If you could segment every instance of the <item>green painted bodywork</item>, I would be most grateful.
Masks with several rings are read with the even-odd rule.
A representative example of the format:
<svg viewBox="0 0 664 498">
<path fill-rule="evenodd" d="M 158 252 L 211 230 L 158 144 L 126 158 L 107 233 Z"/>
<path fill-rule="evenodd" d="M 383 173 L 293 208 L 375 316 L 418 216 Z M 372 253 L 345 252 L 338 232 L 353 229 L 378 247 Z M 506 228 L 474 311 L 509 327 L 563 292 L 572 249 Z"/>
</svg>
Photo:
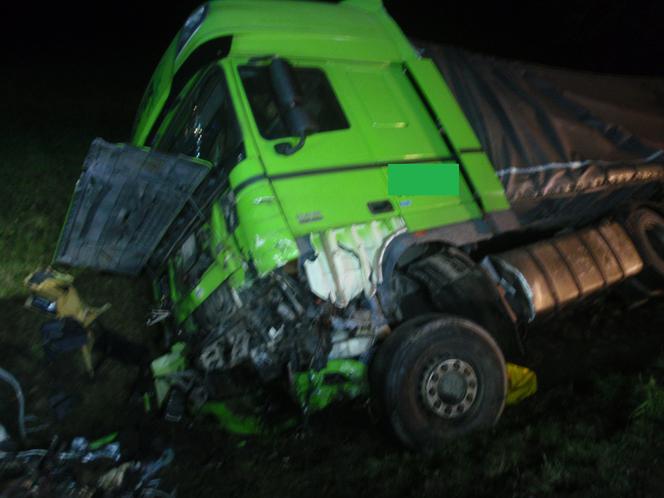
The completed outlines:
<svg viewBox="0 0 664 498">
<path fill-rule="evenodd" d="M 309 413 L 321 410 L 328 406 L 335 401 L 346 399 L 351 399 L 368 394 L 367 369 L 366 365 L 360 361 L 349 359 L 336 359 L 328 362 L 324 368 L 318 371 L 312 370 L 295 374 L 293 385 L 296 396 L 305 413 Z"/>
<path fill-rule="evenodd" d="M 260 417 L 253 415 L 240 415 L 231 410 L 226 403 L 220 402 L 209 402 L 202 406 L 201 413 L 208 414 L 215 416 L 222 428 L 234 434 L 245 435 L 253 435 L 265 433 L 266 429 L 263 421 Z"/>
<path fill-rule="evenodd" d="M 351 359 L 338 359 L 329 361 L 323 369 L 316 371 L 294 372 L 293 393 L 305 414 L 322 410 L 333 402 L 342 399 L 352 399 L 368 393 L 367 367 L 364 363 Z M 290 429 L 297 424 L 296 418 L 288 418 L 276 426 L 267 426 L 259 414 L 240 413 L 227 403 L 218 401 L 210 401 L 203 404 L 199 412 L 215 416 L 222 428 L 232 433 L 244 435 L 263 434 Z M 184 343 L 175 343 L 170 352 L 152 361 L 151 367 L 155 382 L 157 402 L 159 406 L 163 405 L 171 385 L 168 377 L 184 370 L 186 365 Z M 114 440 L 118 433 L 114 433 L 93 443 L 102 446 Z"/>
<path fill-rule="evenodd" d="M 169 378 L 172 374 L 183 371 L 186 367 L 186 362 L 184 354 L 186 346 L 183 342 L 179 342 L 172 345 L 170 352 L 157 358 L 151 362 L 151 369 L 155 384 L 156 395 L 158 404 L 161 405 L 167 395 L 171 385 Z"/>
<path fill-rule="evenodd" d="M 350 359 L 330 360 L 323 370 L 316 371 L 312 370 L 294 373 L 293 392 L 305 415 L 324 409 L 332 403 L 344 399 L 352 399 L 368 394 L 367 368 L 365 364 L 359 361 Z M 202 407 L 201 412 L 215 416 L 223 429 L 235 434 L 245 435 L 273 433 L 291 429 L 296 426 L 298 422 L 296 418 L 289 418 L 278 424 L 267 426 L 260 416 L 253 414 L 243 414 L 233 410 L 227 403 L 219 402 L 208 402 Z"/>
<path fill-rule="evenodd" d="M 205 229 L 209 232 L 211 264 L 193 288 L 178 288 L 176 261 L 172 257 L 167 266 L 169 292 L 175 319 L 186 330 L 195 329 L 190 316 L 224 281 L 237 290 L 249 284 L 248 272 L 251 267 L 262 277 L 300 256 L 296 239 L 303 236 L 314 240 L 320 232 L 383 220 L 401 219 L 408 231 L 415 232 L 481 218 L 486 214 L 509 209 L 509 204 L 492 165 L 455 98 L 432 61 L 420 56 L 378 0 L 351 0 L 336 4 L 271 0 L 220 0 L 209 2 L 206 18 L 177 54 L 178 33 L 158 64 L 140 107 L 132 140 L 136 145 L 146 145 L 151 131 L 164 109 L 176 73 L 197 49 L 220 37 L 232 37 L 228 54 L 216 62 L 224 72 L 244 142 L 245 155 L 229 174 L 230 189 L 223 196 L 233 193 L 238 223 L 230 234 L 217 201 L 212 206 Z M 350 126 L 345 129 L 316 133 L 308 137 L 303 148 L 291 156 L 277 154 L 274 146 L 285 139 L 267 140 L 259 133 L 237 69 L 255 58 L 275 55 L 285 58 L 295 67 L 319 68 L 326 74 Z M 388 164 L 432 163 L 457 163 L 461 171 L 456 195 L 388 195 Z M 318 408 L 327 405 L 340 391 L 352 396 L 362 391 L 363 365 L 353 361 L 331 362 L 322 372 L 297 374 L 297 392 L 301 402 L 306 392 L 308 406 Z M 237 422 L 220 406 L 208 408 L 241 432 L 257 429 L 253 421 Z M 325 375 L 337 372 L 351 379 L 340 386 L 326 385 Z M 369 204 L 388 201 L 392 209 L 372 214 Z"/>
<path fill-rule="evenodd" d="M 118 432 L 114 432 L 93 441 L 89 443 L 88 448 L 93 451 L 95 451 L 115 441 L 118 435 Z"/>
<path fill-rule="evenodd" d="M 304 414 L 310 414 L 322 410 L 334 402 L 345 399 L 352 399 L 368 394 L 367 366 L 360 361 L 349 359 L 330 360 L 323 369 L 316 371 L 312 370 L 295 373 L 292 386 L 294 395 Z M 264 434 L 278 432 L 295 427 L 298 422 L 296 418 L 288 418 L 279 424 L 267 426 L 262 418 L 256 414 L 240 413 L 230 407 L 228 403 L 211 401 L 204 404 L 200 413 L 209 414 L 215 416 L 222 428 L 232 433 L 241 435 Z"/>
</svg>

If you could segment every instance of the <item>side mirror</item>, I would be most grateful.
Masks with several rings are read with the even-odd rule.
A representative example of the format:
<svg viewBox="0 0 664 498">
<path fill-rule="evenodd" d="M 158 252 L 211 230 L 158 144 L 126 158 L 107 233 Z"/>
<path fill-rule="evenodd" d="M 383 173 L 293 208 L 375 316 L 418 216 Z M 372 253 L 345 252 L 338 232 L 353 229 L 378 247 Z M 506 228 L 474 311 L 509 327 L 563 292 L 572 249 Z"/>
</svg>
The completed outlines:
<svg viewBox="0 0 664 498">
<path fill-rule="evenodd" d="M 299 142 L 294 146 L 287 142 L 278 143 L 274 149 L 280 154 L 289 155 L 293 154 L 302 148 L 307 135 L 317 131 L 318 127 L 315 122 L 302 106 L 303 99 L 298 81 L 291 65 L 284 59 L 276 57 L 271 60 L 270 69 L 271 84 L 275 94 L 280 113 L 285 119 L 289 132 L 299 138 Z"/>
</svg>

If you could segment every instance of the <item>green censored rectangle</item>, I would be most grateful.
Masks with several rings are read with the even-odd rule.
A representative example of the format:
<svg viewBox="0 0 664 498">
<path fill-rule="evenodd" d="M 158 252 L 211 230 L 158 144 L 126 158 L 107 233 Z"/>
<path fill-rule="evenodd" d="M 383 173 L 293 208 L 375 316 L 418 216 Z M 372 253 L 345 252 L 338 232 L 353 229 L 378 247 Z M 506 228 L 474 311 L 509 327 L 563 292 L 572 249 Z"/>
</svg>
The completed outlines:
<svg viewBox="0 0 664 498">
<path fill-rule="evenodd" d="M 388 164 L 388 195 L 400 195 L 459 196 L 459 164 L 450 162 L 438 163 L 431 163 Z"/>
</svg>

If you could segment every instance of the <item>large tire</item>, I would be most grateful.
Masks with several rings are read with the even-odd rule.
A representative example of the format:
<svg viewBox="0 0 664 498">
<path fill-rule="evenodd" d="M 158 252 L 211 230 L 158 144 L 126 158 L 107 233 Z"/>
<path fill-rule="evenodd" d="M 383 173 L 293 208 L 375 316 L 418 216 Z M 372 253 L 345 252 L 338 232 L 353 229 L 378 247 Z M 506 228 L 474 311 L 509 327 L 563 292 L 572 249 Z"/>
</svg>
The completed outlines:
<svg viewBox="0 0 664 498">
<path fill-rule="evenodd" d="M 492 337 L 480 326 L 468 320 L 448 315 L 440 315 L 431 319 L 404 324 L 403 329 L 409 331 L 395 336 L 383 361 L 383 403 L 390 425 L 396 435 L 405 445 L 417 450 L 429 450 L 441 447 L 448 439 L 461 436 L 472 431 L 493 426 L 503 412 L 507 391 L 507 376 L 505 362 L 502 352 Z"/>
<path fill-rule="evenodd" d="M 442 315 L 431 313 L 418 316 L 401 324 L 394 330 L 389 335 L 379 346 L 371 361 L 369 368 L 369 374 L 370 394 L 372 406 L 378 415 L 385 416 L 385 381 L 390 362 L 396 350 L 403 341 L 420 325 L 421 325 Z"/>
<path fill-rule="evenodd" d="M 664 217 L 651 209 L 640 208 L 633 211 L 626 220 L 625 226 L 640 254 L 644 261 L 645 266 L 643 271 L 638 277 L 639 281 L 652 289 L 660 289 L 664 287 Z"/>
</svg>

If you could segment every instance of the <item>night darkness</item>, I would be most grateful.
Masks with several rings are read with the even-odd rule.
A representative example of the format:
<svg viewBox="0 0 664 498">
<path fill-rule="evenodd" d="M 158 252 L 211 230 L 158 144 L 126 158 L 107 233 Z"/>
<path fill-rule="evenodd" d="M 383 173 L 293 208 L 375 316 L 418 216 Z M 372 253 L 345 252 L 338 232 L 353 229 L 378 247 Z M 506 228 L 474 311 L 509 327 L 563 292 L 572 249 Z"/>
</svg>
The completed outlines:
<svg viewBox="0 0 664 498">
<path fill-rule="evenodd" d="M 653 1 L 586 0 L 577 2 L 409 2 L 393 0 L 386 3 L 388 10 L 409 35 L 459 46 L 485 53 L 595 71 L 640 74 L 663 74 L 662 64 L 658 63 L 664 54 L 661 25 L 664 15 L 664 7 L 661 2 Z M 5 53 L 26 63 L 36 63 L 36 59 L 62 58 L 63 62 L 75 60 L 83 63 L 86 57 L 93 65 L 93 57 L 116 59 L 148 64 L 155 62 L 188 15 L 200 3 L 190 1 L 174 2 L 170 5 L 156 1 L 95 3 L 80 7 L 68 4 L 54 4 L 18 8 L 8 17 L 3 35 L 8 36 Z"/>
<path fill-rule="evenodd" d="M 12 371 L 23 382 L 29 413 L 45 414 L 56 376 L 69 376 L 59 388 L 81 391 L 77 406 L 54 427 L 63 440 L 83 434 L 98 438 L 122 427 L 122 447 L 137 458 L 153 458 L 165 447 L 174 448 L 177 458 L 165 479 L 167 489 L 178 488 L 178 496 L 390 496 L 519 497 L 664 496 L 664 389 L 664 352 L 662 348 L 663 309 L 661 301 L 627 312 L 613 295 L 592 305 L 591 311 L 563 316 L 565 323 L 533 332 L 537 361 L 551 373 L 542 377 L 539 394 L 505 417 L 494 431 L 451 443 L 449 448 L 434 456 L 406 453 L 390 438 L 365 406 L 341 406 L 314 417 L 297 433 L 254 440 L 227 436 L 211 424 L 173 425 L 136 416 L 143 403 L 126 394 L 151 381 L 137 378 L 136 371 L 125 365 L 107 364 L 93 383 L 80 373 L 49 372 L 38 353 L 40 317 L 24 310 L 23 278 L 38 266 L 48 264 L 86 151 L 95 136 L 114 142 L 127 141 L 142 93 L 160 57 L 198 1 L 120 1 L 77 4 L 67 2 L 23 3 L 0 15 L 3 59 L 0 74 L 0 366 Z M 425 2 L 386 0 L 386 8 L 409 36 L 501 57 L 600 73 L 664 77 L 664 2 L 656 0 L 503 1 L 483 2 L 472 0 Z M 107 321 L 127 336 L 158 348 L 143 326 L 152 299 L 146 282 L 84 272 L 77 278 L 82 294 L 94 296 L 95 304 L 114 302 Z M 14 419 L 14 395 L 0 383 L 0 423 Z M 0 458 L 0 498 L 37 495 L 5 494 L 2 481 L 7 475 Z M 52 441 L 45 436 L 34 444 L 46 448 Z"/>
<path fill-rule="evenodd" d="M 457 46 L 488 54 L 598 72 L 647 75 L 664 75 L 664 43 L 661 28 L 664 17 L 664 3 L 655 1 L 589 0 L 574 2 L 521 2 L 517 1 L 483 2 L 411 2 L 393 0 L 386 2 L 387 9 L 409 36 Z M 37 7 L 27 3 L 8 16 L 3 35 L 8 38 L 3 47 L 10 66 L 34 68 L 54 66 L 54 73 L 69 72 L 84 77 L 87 70 L 99 71 L 101 67 L 124 67 L 123 75 L 129 85 L 143 88 L 163 51 L 188 15 L 200 2 L 185 1 L 168 3 L 151 1 L 90 3 L 82 7 L 67 3 L 53 3 Z M 56 76 L 44 73 L 44 78 Z"/>
</svg>

